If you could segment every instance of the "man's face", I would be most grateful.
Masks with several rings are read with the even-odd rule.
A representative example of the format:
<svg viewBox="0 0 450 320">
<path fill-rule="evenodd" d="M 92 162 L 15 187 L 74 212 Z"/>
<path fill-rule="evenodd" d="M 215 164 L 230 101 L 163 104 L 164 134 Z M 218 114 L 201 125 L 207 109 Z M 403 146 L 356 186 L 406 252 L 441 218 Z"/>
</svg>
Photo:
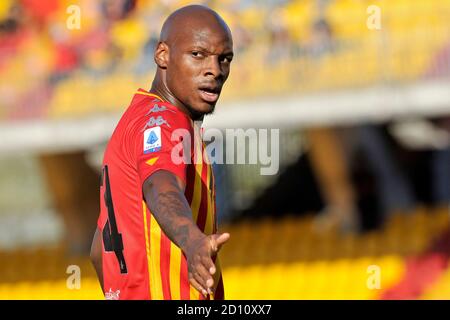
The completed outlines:
<svg viewBox="0 0 450 320">
<path fill-rule="evenodd" d="M 169 62 L 167 66 L 166 75 L 167 86 L 174 96 L 195 115 L 202 115 L 212 113 L 216 103 L 220 95 L 223 85 L 227 79 L 230 71 L 230 64 L 233 57 L 233 46 L 231 35 L 224 29 L 218 26 L 213 27 L 192 28 L 193 31 L 189 31 L 181 32 L 174 44 L 170 48 Z"/>
</svg>

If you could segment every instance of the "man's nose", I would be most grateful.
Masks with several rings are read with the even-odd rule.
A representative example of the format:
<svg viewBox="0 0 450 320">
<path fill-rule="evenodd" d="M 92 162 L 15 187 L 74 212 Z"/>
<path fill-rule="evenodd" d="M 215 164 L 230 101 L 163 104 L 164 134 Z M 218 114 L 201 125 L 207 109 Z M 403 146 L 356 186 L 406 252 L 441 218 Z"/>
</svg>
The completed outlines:
<svg viewBox="0 0 450 320">
<path fill-rule="evenodd" d="M 223 72 L 221 68 L 221 67 L 218 56 L 212 55 L 208 57 L 207 61 L 207 65 L 205 69 L 205 76 L 207 76 L 211 75 L 216 79 L 222 76 Z"/>
</svg>

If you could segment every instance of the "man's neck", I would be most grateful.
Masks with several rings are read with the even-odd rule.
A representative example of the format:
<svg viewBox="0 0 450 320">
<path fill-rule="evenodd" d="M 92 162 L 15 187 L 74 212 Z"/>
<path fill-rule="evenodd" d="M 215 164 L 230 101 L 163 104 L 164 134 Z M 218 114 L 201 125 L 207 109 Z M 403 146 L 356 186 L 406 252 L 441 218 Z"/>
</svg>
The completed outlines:
<svg viewBox="0 0 450 320">
<path fill-rule="evenodd" d="M 204 115 L 198 116 L 194 114 L 180 101 L 173 95 L 158 75 L 157 75 L 154 80 L 151 87 L 150 92 L 155 94 L 162 98 L 165 101 L 171 104 L 176 107 L 194 121 L 203 121 Z"/>
</svg>

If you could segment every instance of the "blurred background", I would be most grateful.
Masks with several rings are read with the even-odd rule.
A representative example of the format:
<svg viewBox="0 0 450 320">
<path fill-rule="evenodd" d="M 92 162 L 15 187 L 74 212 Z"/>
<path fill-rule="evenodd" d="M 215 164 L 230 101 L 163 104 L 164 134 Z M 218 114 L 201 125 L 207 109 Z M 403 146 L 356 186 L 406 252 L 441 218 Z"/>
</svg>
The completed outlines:
<svg viewBox="0 0 450 320">
<path fill-rule="evenodd" d="M 221 1 L 196 1 L 214 7 L 231 26 L 235 44 L 235 58 L 216 113 L 205 121 L 208 128 L 280 128 L 280 169 L 278 175 L 260 176 L 260 165 L 215 165 L 220 229 L 232 233 L 231 241 L 221 250 L 226 297 L 230 299 L 450 299 L 449 232 L 450 174 L 450 0 L 225 0 Z M 0 5 L 0 299 L 103 299 L 88 253 L 99 210 L 99 173 L 103 150 L 117 122 L 137 88 L 149 89 L 155 70 L 153 54 L 162 22 L 173 10 L 192 1 L 110 0 L 1 0 Z M 81 289 L 69 289 L 70 265 L 80 266 Z"/>
</svg>

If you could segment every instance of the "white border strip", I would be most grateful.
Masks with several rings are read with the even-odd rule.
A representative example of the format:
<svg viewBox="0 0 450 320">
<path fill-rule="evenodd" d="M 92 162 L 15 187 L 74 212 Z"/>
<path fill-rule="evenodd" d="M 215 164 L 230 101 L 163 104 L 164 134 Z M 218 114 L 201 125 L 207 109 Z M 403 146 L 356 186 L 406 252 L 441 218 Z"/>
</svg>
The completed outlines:
<svg viewBox="0 0 450 320">
<path fill-rule="evenodd" d="M 218 106 L 215 115 L 205 118 L 205 127 L 228 128 L 264 127 L 271 128 L 304 127 L 324 125 L 351 124 L 365 122 L 382 122 L 395 119 L 428 116 L 450 115 L 450 82 L 440 82 L 419 83 L 406 86 L 383 86 L 357 90 L 323 93 L 302 97 L 268 98 L 256 100 L 242 101 Z M 116 114 L 109 115 L 102 114 L 78 119 L 54 120 L 33 120 L 4 123 L 0 123 L 0 154 L 23 153 L 65 152 L 77 149 L 87 149 L 107 142 L 121 115 Z"/>
</svg>

